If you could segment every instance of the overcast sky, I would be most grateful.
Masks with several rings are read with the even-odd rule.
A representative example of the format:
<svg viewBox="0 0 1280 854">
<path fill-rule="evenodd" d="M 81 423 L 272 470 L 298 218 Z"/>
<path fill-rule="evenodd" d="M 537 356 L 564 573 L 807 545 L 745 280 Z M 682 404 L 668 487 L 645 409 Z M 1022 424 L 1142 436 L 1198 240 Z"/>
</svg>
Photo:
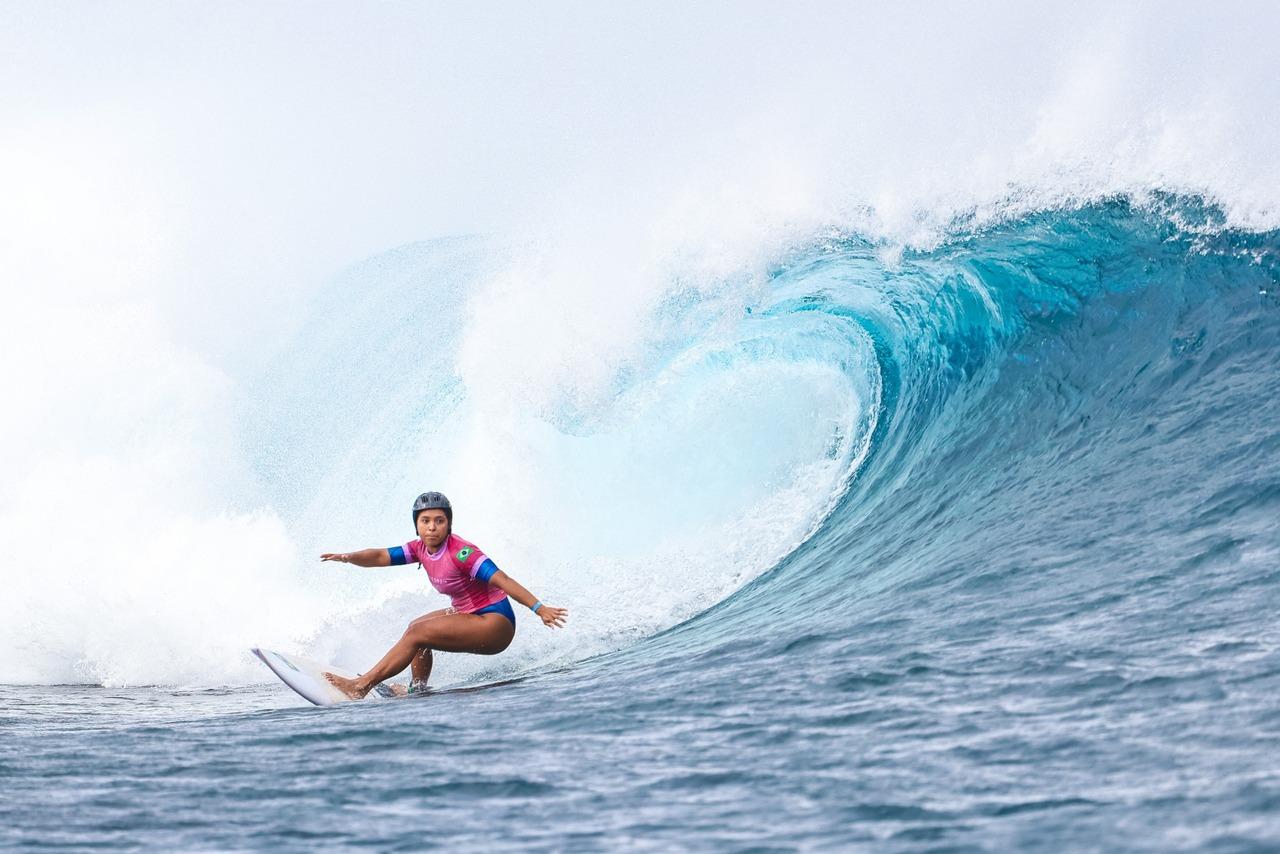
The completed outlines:
<svg viewBox="0 0 1280 854">
<path fill-rule="evenodd" d="M 292 310 L 298 294 L 352 261 L 405 242 L 446 234 L 510 231 L 563 218 L 619 217 L 630 229 L 683 194 L 715 195 L 727 183 L 762 197 L 786 184 L 838 185 L 854 202 L 907 207 L 959 186 L 976 195 L 1051 170 L 1055 161 L 1127 159 L 1121 170 L 1217 187 L 1255 205 L 1278 198 L 1276 80 L 1268 42 L 1280 28 L 1276 4 L 1081 6 L 1051 10 L 1022 3 L 941 4 L 581 3 L 534 4 L 120 3 L 7 3 L 0 10 L 0 223 L 9 244 L 0 254 L 6 289 L 40 281 L 98 300 L 145 293 L 196 341 L 231 322 L 234 314 L 267 316 Z"/>
</svg>

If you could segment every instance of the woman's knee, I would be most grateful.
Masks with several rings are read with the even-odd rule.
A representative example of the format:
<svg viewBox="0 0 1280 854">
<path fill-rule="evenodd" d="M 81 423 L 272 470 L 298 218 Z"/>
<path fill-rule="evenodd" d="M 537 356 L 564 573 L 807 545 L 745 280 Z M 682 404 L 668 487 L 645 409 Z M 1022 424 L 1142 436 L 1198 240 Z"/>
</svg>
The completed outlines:
<svg viewBox="0 0 1280 854">
<path fill-rule="evenodd" d="M 410 623 L 403 634 L 403 638 L 409 641 L 419 648 L 418 654 L 428 648 L 434 633 L 430 627 L 425 622 L 415 621 Z"/>
</svg>

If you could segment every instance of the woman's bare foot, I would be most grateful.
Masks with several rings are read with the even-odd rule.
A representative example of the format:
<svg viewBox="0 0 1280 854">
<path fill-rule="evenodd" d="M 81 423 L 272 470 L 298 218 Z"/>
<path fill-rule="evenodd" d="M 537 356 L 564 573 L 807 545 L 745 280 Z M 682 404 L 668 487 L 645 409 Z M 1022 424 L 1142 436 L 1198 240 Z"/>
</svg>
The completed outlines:
<svg viewBox="0 0 1280 854">
<path fill-rule="evenodd" d="M 396 683 L 389 684 L 390 690 L 398 697 L 404 697 L 408 695 L 408 688 L 402 684 Z"/>
<path fill-rule="evenodd" d="M 358 700 L 363 699 L 370 689 L 361 687 L 356 679 L 345 678 L 325 671 L 323 674 L 326 679 L 348 697 L 353 700 Z"/>
</svg>

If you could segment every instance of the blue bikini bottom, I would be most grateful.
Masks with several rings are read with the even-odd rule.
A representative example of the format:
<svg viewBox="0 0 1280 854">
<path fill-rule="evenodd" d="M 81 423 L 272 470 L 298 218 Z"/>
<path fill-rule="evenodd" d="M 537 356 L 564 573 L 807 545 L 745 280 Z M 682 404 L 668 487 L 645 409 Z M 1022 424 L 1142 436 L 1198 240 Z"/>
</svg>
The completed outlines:
<svg viewBox="0 0 1280 854">
<path fill-rule="evenodd" d="M 492 613 L 498 613 L 507 618 L 514 626 L 516 622 L 515 615 L 509 599 L 505 597 L 501 600 L 472 613 L 477 616 Z"/>
</svg>

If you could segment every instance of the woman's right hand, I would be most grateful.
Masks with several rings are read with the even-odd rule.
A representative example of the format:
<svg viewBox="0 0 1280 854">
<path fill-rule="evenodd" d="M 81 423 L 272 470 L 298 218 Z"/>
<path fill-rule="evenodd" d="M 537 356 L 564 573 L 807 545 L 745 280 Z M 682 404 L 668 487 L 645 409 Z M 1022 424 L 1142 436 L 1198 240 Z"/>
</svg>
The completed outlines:
<svg viewBox="0 0 1280 854">
<path fill-rule="evenodd" d="M 349 553 L 325 553 L 320 556 L 321 561 L 334 561 L 346 563 L 349 562 Z"/>
</svg>

